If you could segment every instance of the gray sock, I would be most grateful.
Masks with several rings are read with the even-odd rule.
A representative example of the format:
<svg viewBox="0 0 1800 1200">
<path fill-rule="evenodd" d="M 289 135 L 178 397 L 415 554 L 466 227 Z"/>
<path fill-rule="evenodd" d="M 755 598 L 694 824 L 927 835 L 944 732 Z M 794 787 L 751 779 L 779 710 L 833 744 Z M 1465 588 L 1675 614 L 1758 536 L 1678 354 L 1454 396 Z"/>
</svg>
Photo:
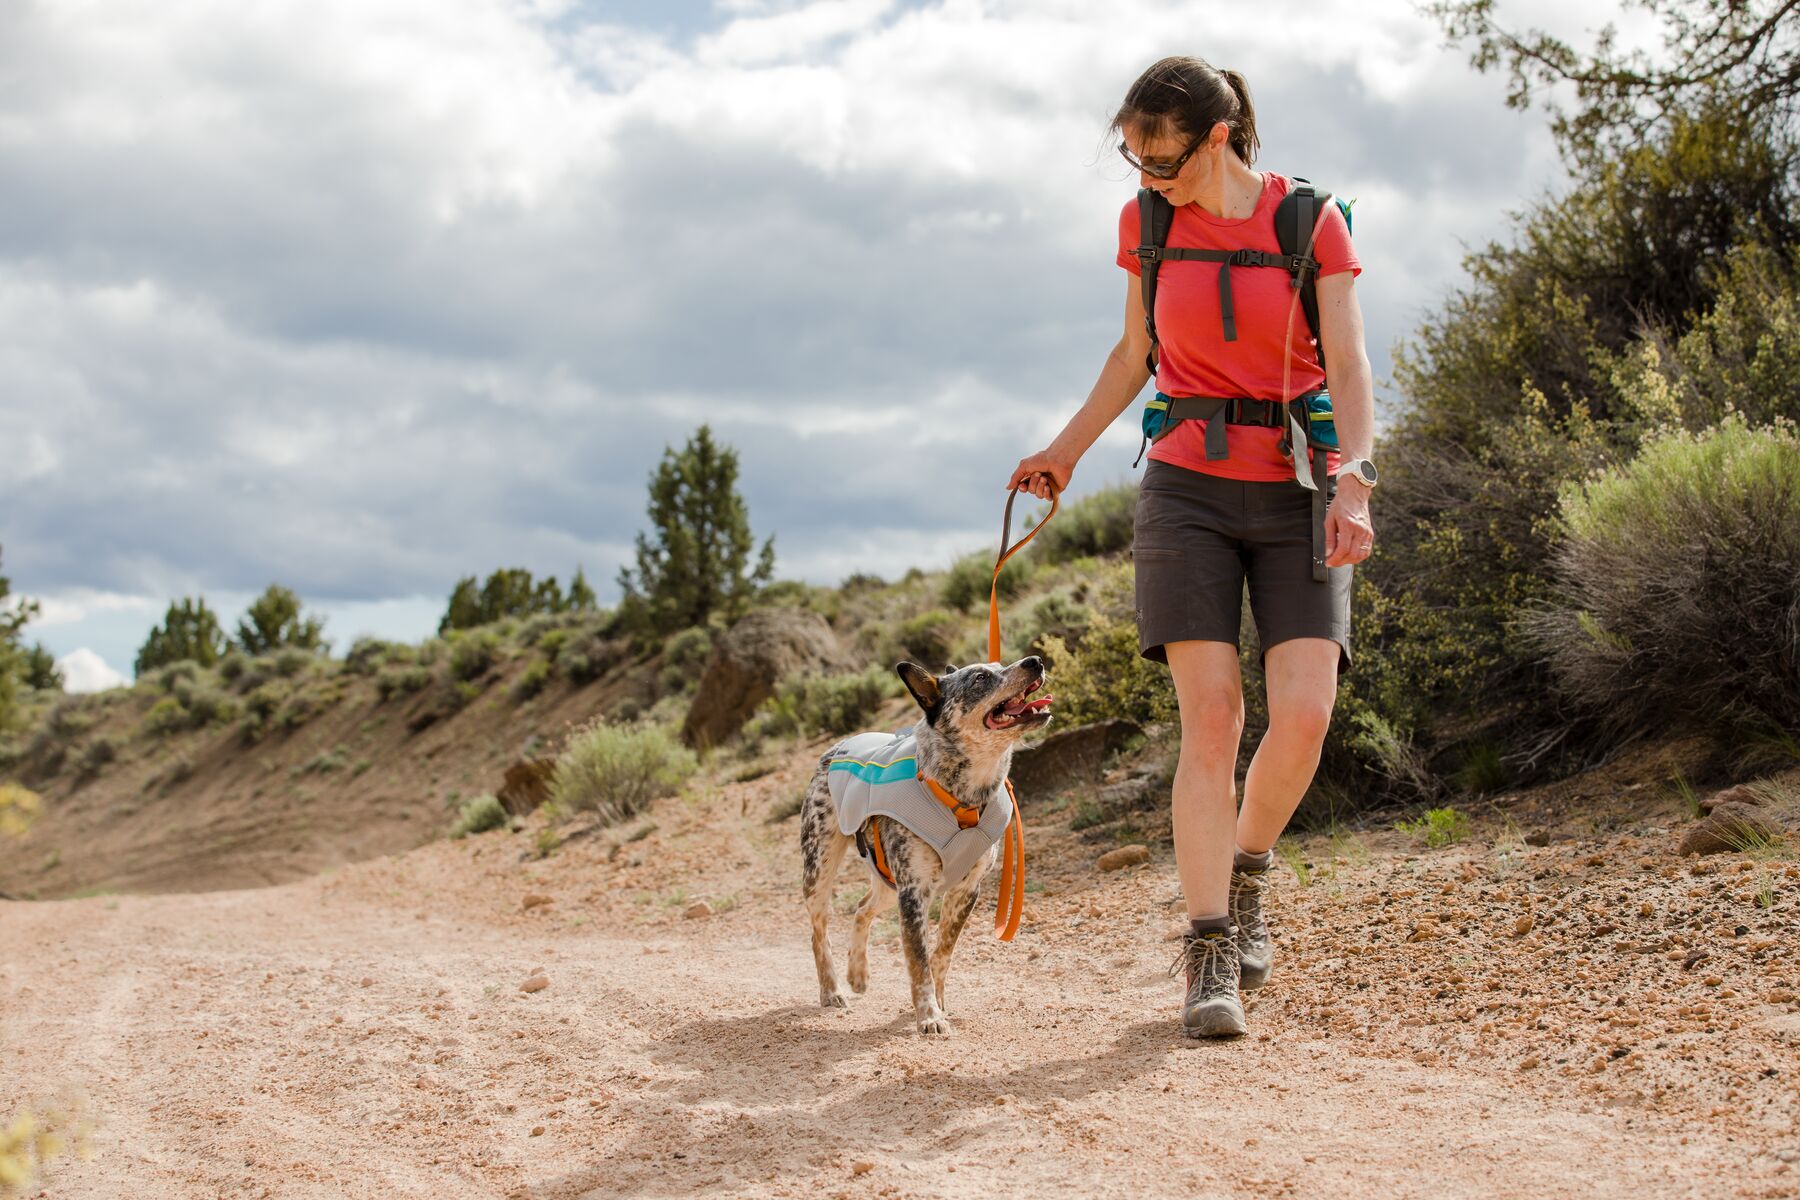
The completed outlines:
<svg viewBox="0 0 1800 1200">
<path fill-rule="evenodd" d="M 1231 929 L 1231 923 L 1228 914 L 1214 917 L 1191 918 L 1190 923 L 1192 936 L 1198 937 L 1208 933 L 1229 933 Z"/>
<path fill-rule="evenodd" d="M 1266 870 L 1273 864 L 1273 849 L 1257 854 L 1250 854 L 1240 849 L 1235 849 L 1233 869 L 1242 872 L 1253 872 Z"/>
</svg>

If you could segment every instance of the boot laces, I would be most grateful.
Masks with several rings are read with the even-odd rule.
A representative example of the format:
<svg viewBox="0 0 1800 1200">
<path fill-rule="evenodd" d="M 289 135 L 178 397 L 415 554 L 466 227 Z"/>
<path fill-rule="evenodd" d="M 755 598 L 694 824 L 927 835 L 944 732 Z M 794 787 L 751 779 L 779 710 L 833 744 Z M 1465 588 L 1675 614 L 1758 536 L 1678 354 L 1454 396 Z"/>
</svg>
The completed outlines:
<svg viewBox="0 0 1800 1200">
<path fill-rule="evenodd" d="M 1188 989 L 1187 1003 L 1192 1004 L 1225 994 L 1235 994 L 1237 987 L 1238 962 L 1236 944 L 1230 936 L 1194 936 L 1185 936 L 1183 948 L 1167 971 L 1172 977 L 1185 972 Z"/>
<path fill-rule="evenodd" d="M 1233 870 L 1230 884 L 1230 909 L 1233 922 L 1237 925 L 1239 940 L 1247 944 L 1259 945 L 1268 938 L 1263 909 L 1263 902 L 1267 878 L 1266 872 L 1261 871 L 1253 873 Z"/>
</svg>

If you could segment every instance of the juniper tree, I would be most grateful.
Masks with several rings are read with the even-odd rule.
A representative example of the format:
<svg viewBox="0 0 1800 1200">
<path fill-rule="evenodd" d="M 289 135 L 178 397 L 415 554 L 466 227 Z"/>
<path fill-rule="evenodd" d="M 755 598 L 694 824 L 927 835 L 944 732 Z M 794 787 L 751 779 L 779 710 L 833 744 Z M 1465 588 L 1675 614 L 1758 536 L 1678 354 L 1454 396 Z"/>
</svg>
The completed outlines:
<svg viewBox="0 0 1800 1200">
<path fill-rule="evenodd" d="M 476 576 L 463 577 L 455 585 L 438 628 L 440 635 L 456 629 L 466 629 L 504 619 L 576 611 L 592 611 L 597 608 L 597 598 L 579 568 L 566 595 L 554 575 L 536 581 L 529 570 L 521 568 L 501 568 L 492 573 L 485 582 L 478 584 Z"/>
<path fill-rule="evenodd" d="M 140 676 L 161 666 L 180 661 L 191 661 L 203 667 L 212 665 L 224 655 L 229 643 L 215 613 L 201 597 L 171 602 L 162 624 L 152 629 L 136 657 L 134 671 Z"/>
<path fill-rule="evenodd" d="M 738 463 L 736 452 L 714 440 L 709 427 L 703 424 L 680 451 L 666 447 L 661 461 L 650 475 L 648 513 L 653 531 L 636 537 L 636 569 L 622 568 L 619 579 L 628 606 L 641 609 L 651 630 L 662 634 L 702 623 L 715 611 L 734 617 L 773 573 L 773 538 L 764 541 L 754 569 L 749 568 L 754 543 L 745 503 L 737 491 Z"/>
<path fill-rule="evenodd" d="M 258 655 L 285 648 L 321 651 L 326 648 L 322 619 L 303 615 L 301 600 L 292 590 L 277 584 L 271 584 L 259 598 L 252 603 L 238 625 L 236 642 L 247 654 Z"/>
</svg>

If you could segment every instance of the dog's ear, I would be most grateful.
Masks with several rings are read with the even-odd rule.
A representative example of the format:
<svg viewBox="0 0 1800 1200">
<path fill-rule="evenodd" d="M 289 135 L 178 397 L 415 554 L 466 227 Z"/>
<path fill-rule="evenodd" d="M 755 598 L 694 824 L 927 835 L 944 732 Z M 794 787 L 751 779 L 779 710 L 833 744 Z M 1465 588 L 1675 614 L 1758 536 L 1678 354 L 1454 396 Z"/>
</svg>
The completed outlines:
<svg viewBox="0 0 1800 1200">
<path fill-rule="evenodd" d="M 941 695 L 938 679 L 922 667 L 909 661 L 903 661 L 895 667 L 898 675 L 916 701 L 928 716 L 934 715 L 940 703 Z"/>
</svg>

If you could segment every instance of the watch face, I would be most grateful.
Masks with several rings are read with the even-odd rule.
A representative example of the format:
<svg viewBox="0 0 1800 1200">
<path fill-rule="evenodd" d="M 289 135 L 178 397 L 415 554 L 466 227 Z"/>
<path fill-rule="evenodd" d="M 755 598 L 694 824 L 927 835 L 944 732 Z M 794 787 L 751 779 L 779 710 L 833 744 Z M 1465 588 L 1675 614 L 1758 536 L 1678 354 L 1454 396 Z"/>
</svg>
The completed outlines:
<svg viewBox="0 0 1800 1200">
<path fill-rule="evenodd" d="M 1359 462 L 1356 469 L 1365 482 L 1371 486 L 1375 485 L 1378 479 L 1376 468 L 1372 462 L 1366 459 Z"/>
</svg>

